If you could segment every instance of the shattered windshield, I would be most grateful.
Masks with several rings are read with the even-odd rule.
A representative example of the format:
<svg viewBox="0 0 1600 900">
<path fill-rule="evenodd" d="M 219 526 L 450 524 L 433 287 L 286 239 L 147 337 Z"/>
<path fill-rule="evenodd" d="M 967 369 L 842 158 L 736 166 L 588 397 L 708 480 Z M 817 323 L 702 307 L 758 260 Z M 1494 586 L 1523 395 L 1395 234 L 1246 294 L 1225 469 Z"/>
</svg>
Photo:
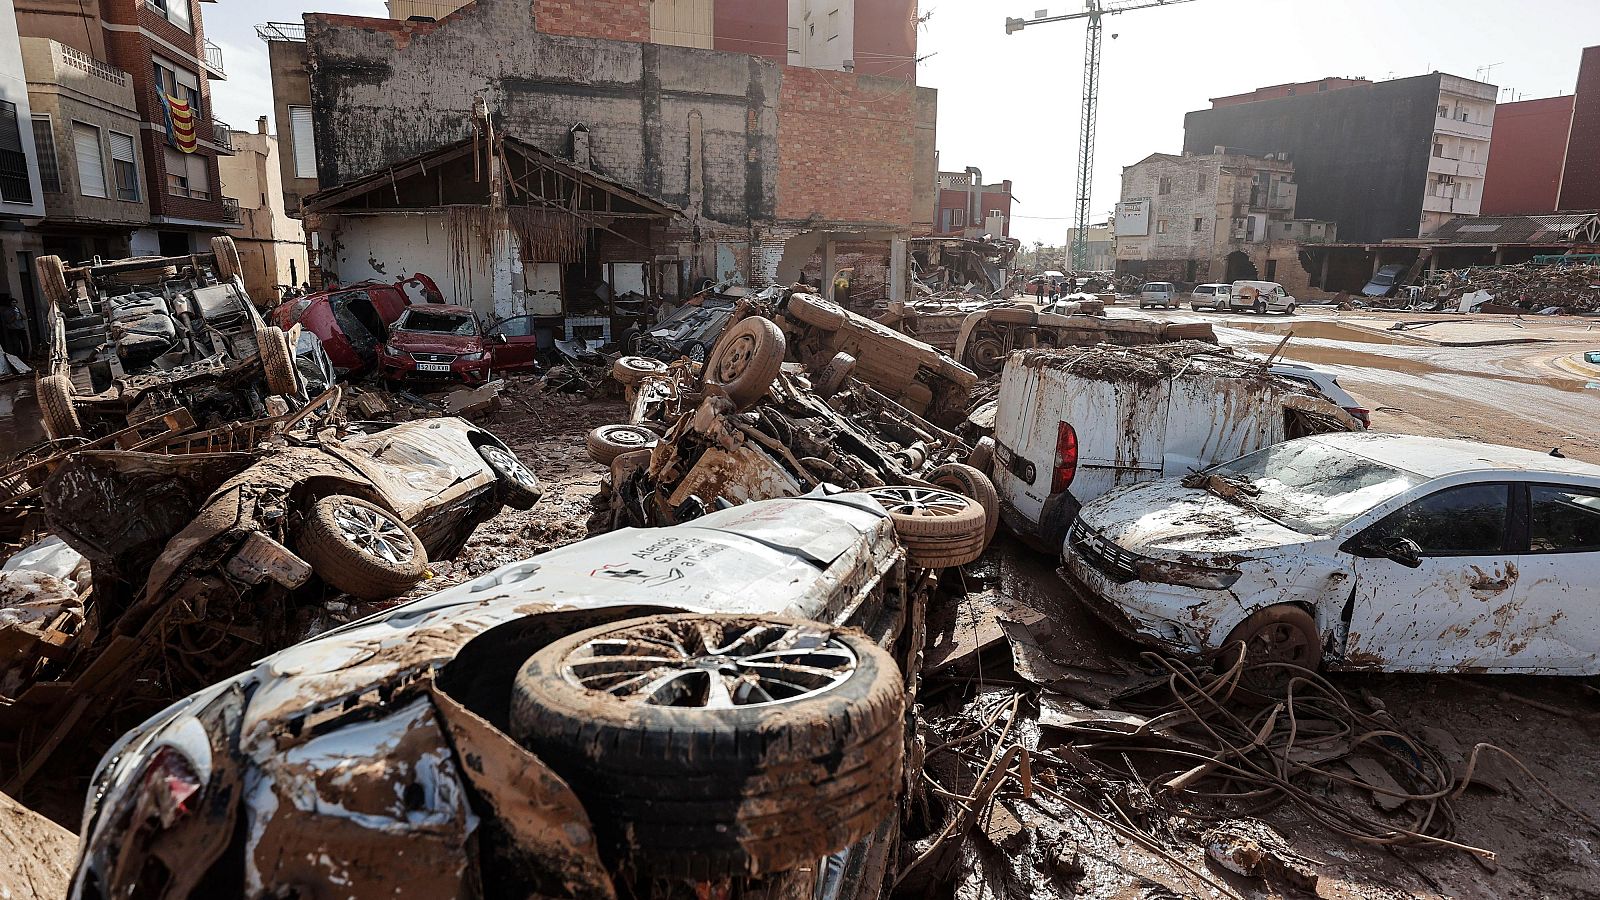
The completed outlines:
<svg viewBox="0 0 1600 900">
<path fill-rule="evenodd" d="M 476 322 L 472 316 L 459 313 L 444 313 L 410 309 L 396 327 L 403 331 L 464 336 L 474 335 L 478 333 Z"/>
<path fill-rule="evenodd" d="M 1328 535 L 1373 507 L 1426 481 L 1423 477 L 1314 440 L 1298 440 L 1271 446 L 1210 469 L 1202 486 L 1214 494 L 1252 509 L 1296 531 L 1312 535 Z"/>
</svg>

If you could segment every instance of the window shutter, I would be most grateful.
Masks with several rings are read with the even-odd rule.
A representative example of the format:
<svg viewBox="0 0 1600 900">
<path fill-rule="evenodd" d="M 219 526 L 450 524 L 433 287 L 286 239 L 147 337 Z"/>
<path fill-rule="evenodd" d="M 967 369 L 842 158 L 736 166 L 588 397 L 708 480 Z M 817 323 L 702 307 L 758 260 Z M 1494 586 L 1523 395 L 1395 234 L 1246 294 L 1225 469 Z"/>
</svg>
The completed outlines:
<svg viewBox="0 0 1600 900">
<path fill-rule="evenodd" d="M 108 196 L 99 128 L 75 122 L 73 126 L 74 140 L 80 191 L 84 196 L 104 198 Z"/>
<path fill-rule="evenodd" d="M 311 107 L 290 106 L 289 110 L 291 123 L 295 176 L 299 178 L 317 178 L 313 124 Z"/>
<path fill-rule="evenodd" d="M 132 163 L 136 163 L 134 144 L 131 136 L 115 132 L 110 132 L 109 139 L 112 160 Z"/>
<path fill-rule="evenodd" d="M 59 166 L 51 119 L 47 117 L 33 118 L 32 125 L 34 132 L 36 151 L 39 166 L 42 189 L 49 192 L 61 192 Z"/>
<path fill-rule="evenodd" d="M 185 154 L 190 192 L 192 196 L 203 199 L 209 198 L 210 189 L 207 157 L 196 154 Z"/>
</svg>

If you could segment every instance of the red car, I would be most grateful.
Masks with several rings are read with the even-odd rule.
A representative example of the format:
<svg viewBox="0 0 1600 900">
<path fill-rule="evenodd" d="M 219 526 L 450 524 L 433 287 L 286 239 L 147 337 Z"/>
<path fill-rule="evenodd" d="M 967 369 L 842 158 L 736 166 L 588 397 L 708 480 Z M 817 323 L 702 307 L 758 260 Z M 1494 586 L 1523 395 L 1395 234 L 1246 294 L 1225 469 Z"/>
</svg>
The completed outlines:
<svg viewBox="0 0 1600 900">
<path fill-rule="evenodd" d="M 442 295 L 430 276 L 418 273 L 389 284 L 367 280 L 287 302 L 270 313 L 272 323 L 286 331 L 297 324 L 319 337 L 338 375 L 342 377 L 359 377 L 377 368 L 381 343 L 388 339 L 390 327 L 411 304 L 444 302 Z"/>
<path fill-rule="evenodd" d="M 389 338 L 380 355 L 380 374 L 387 381 L 416 380 L 455 381 L 471 385 L 481 384 L 491 378 L 491 373 L 534 368 L 537 343 L 530 329 L 519 327 L 528 317 L 509 319 L 487 331 L 469 307 L 428 304 L 410 306 L 389 329 Z"/>
</svg>

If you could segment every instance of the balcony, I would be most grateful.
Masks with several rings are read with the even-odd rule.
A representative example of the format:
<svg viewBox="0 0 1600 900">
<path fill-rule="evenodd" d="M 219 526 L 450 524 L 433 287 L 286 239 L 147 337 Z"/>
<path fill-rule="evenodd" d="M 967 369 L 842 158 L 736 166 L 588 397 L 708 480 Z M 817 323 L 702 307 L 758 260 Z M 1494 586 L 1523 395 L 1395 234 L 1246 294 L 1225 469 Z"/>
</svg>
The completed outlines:
<svg viewBox="0 0 1600 900">
<path fill-rule="evenodd" d="M 1469 122 L 1450 118 L 1436 116 L 1434 131 L 1438 134 L 1443 134 L 1485 141 L 1491 140 L 1492 125 Z"/>
<path fill-rule="evenodd" d="M 237 225 L 242 223 L 242 216 L 240 204 L 237 199 L 224 196 L 220 198 L 221 200 L 223 212 L 223 220 L 230 224 Z"/>
<path fill-rule="evenodd" d="M 1435 156 L 1430 158 L 1428 170 L 1430 174 L 1440 174 L 1480 179 L 1485 177 L 1486 171 L 1486 163 L 1462 160 L 1446 157 Z"/>
<path fill-rule="evenodd" d="M 25 37 L 21 43 L 31 91 L 52 92 L 69 89 L 107 106 L 118 108 L 130 114 L 137 114 L 132 80 L 127 73 L 74 48 L 49 39 Z"/>
<path fill-rule="evenodd" d="M 226 75 L 221 47 L 207 38 L 204 42 L 204 49 L 203 64 L 207 72 L 208 77 L 213 80 L 226 80 Z"/>
<path fill-rule="evenodd" d="M 304 24 L 299 23 L 271 22 L 255 26 L 257 37 L 266 42 L 285 42 L 304 43 L 306 39 Z"/>
<path fill-rule="evenodd" d="M 220 151 L 231 154 L 236 150 L 231 141 L 231 134 L 232 130 L 228 123 L 212 118 L 213 142 Z"/>
</svg>

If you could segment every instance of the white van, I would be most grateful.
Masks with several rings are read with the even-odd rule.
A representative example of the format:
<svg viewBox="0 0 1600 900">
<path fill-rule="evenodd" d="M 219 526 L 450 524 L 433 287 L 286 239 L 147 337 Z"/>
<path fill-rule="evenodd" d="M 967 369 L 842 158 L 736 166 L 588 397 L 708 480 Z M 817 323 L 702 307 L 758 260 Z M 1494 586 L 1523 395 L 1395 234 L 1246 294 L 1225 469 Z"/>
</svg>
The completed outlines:
<svg viewBox="0 0 1600 900">
<path fill-rule="evenodd" d="M 1348 414 L 1304 385 L 1266 372 L 1260 364 L 1182 344 L 1013 352 L 1004 368 L 995 413 L 992 479 L 1000 497 L 1002 519 L 1015 533 L 1047 552 L 1056 553 L 1080 507 L 1119 486 L 1186 474 L 1293 437 L 1360 428 Z"/>
<path fill-rule="evenodd" d="M 1258 314 L 1269 312 L 1281 312 L 1288 315 L 1293 315 L 1297 307 L 1297 300 L 1286 292 L 1281 284 L 1265 281 L 1242 280 L 1231 283 L 1231 295 L 1228 299 L 1228 308 L 1234 310 L 1251 310 Z"/>
</svg>

